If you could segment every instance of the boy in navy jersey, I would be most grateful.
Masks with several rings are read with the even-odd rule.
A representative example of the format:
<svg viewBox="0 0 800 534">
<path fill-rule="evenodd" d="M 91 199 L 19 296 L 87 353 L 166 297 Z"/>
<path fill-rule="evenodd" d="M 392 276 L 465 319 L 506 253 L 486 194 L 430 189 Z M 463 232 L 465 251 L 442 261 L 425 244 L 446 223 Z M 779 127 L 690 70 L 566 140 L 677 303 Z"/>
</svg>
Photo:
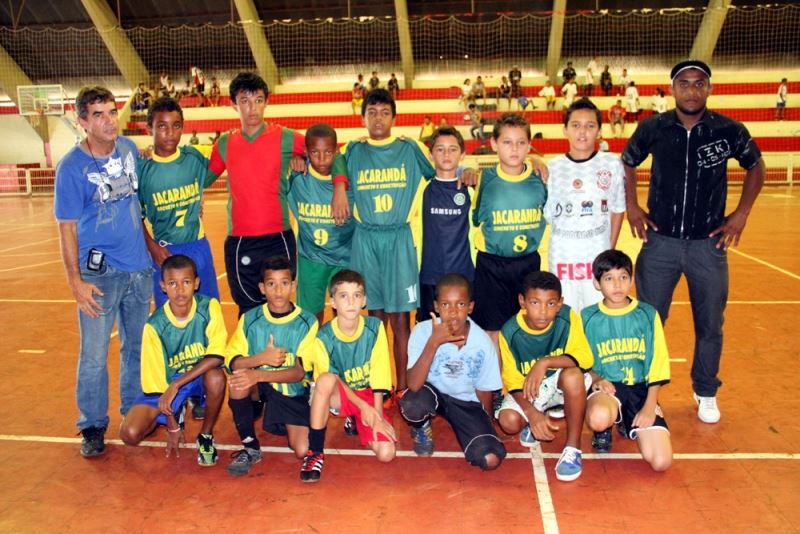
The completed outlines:
<svg viewBox="0 0 800 534">
<path fill-rule="evenodd" d="M 441 276 L 447 273 L 459 273 L 472 282 L 474 275 L 474 266 L 470 255 L 469 234 L 469 215 L 471 200 L 468 188 L 459 186 L 457 173 L 459 165 L 464 156 L 464 143 L 463 138 L 458 130 L 452 127 L 438 128 L 431 137 L 431 156 L 437 173 L 434 179 L 426 183 L 422 200 L 422 259 L 420 273 L 420 303 L 417 315 L 417 323 L 429 319 L 433 308 L 435 288 Z"/>
<path fill-rule="evenodd" d="M 202 466 L 214 466 L 218 460 L 212 434 L 225 394 L 225 375 L 221 368 L 227 335 L 219 300 L 195 293 L 200 283 L 194 262 L 187 255 L 175 254 L 166 258 L 162 265 L 161 289 L 168 296 L 168 302 L 155 310 L 146 323 L 142 337 L 141 376 L 142 394 L 135 401 L 120 427 L 120 437 L 127 445 L 137 445 L 160 424 L 168 426 L 167 457 L 173 450 L 178 457 L 178 447 L 183 434 L 181 425 L 183 410 L 190 396 L 206 397 L 206 415 L 197 439 L 198 463 Z"/>
</svg>

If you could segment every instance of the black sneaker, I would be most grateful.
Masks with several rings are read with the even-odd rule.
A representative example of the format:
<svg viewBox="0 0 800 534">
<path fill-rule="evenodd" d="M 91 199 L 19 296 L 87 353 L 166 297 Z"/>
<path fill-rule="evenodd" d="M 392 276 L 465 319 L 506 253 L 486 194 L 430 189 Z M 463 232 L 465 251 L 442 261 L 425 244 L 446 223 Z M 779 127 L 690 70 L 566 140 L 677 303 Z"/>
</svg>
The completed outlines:
<svg viewBox="0 0 800 534">
<path fill-rule="evenodd" d="M 344 425 L 344 431 L 347 436 L 353 437 L 358 435 L 358 430 L 357 428 L 355 416 L 349 416 L 345 418 Z"/>
<path fill-rule="evenodd" d="M 308 451 L 302 462 L 300 476 L 300 480 L 304 482 L 315 482 L 319 481 L 324 463 L 324 453 L 315 453 L 312 451 Z"/>
<path fill-rule="evenodd" d="M 228 473 L 234 476 L 243 476 L 247 474 L 253 465 L 254 465 L 262 460 L 261 450 L 248 447 L 242 449 L 231 454 L 232 461 L 227 468 Z"/>
<path fill-rule="evenodd" d="M 99 456 L 105 453 L 104 435 L 107 428 L 89 427 L 81 431 L 82 436 L 83 436 L 80 453 L 84 458 L 91 458 Z"/>
<path fill-rule="evenodd" d="M 611 427 L 610 428 L 600 432 L 594 432 L 592 440 L 592 447 L 599 452 L 607 452 L 610 450 L 612 443 L 612 438 L 613 436 Z"/>
<path fill-rule="evenodd" d="M 504 399 L 504 394 L 503 396 L 502 390 L 496 390 L 492 392 L 492 403 L 493 415 L 499 411 Z"/>
<path fill-rule="evenodd" d="M 191 415 L 194 420 L 204 420 L 205 416 L 205 407 L 199 397 L 192 397 L 190 398 L 192 406 Z"/>
</svg>

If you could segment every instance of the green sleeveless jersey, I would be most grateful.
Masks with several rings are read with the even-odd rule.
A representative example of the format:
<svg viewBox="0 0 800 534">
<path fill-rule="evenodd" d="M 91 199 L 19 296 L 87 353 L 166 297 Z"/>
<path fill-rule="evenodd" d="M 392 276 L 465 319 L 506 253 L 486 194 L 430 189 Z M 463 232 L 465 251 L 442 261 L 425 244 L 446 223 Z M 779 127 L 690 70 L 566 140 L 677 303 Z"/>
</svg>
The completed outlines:
<svg viewBox="0 0 800 534">
<path fill-rule="evenodd" d="M 335 318 L 321 327 L 318 332 L 317 347 L 315 358 L 315 373 L 330 372 L 339 376 L 352 390 L 360 390 L 368 388 L 381 391 L 391 391 L 391 371 L 387 338 L 383 324 L 378 318 L 367 316 L 360 316 L 358 329 L 351 337 L 341 331 Z"/>
<path fill-rule="evenodd" d="M 205 236 L 200 214 L 203 189 L 212 182 L 215 177 L 208 172 L 208 160 L 194 148 L 183 146 L 171 156 L 162 158 L 154 154 L 152 159 L 139 162 L 139 185 L 138 196 L 146 219 L 151 227 L 154 241 L 172 244 L 186 243 L 194 241 Z"/>
<path fill-rule="evenodd" d="M 422 180 L 434 177 L 435 172 L 427 156 L 427 147 L 414 140 L 407 140 L 391 137 L 385 140 L 352 141 L 344 147 L 343 152 L 347 161 L 347 172 L 355 206 L 353 214 L 358 221 L 369 226 L 396 226 L 408 224 L 413 213 L 412 209 L 420 201 Z"/>
<path fill-rule="evenodd" d="M 632 299 L 630 304 L 622 309 L 609 309 L 601 302 L 583 309 L 581 314 L 595 361 L 593 369 L 597 374 L 610 381 L 632 385 L 645 382 L 649 385 L 666 384 L 670 379 L 669 356 L 661 321 L 656 310 L 649 304 Z"/>
<path fill-rule="evenodd" d="M 142 338 L 141 369 L 141 383 L 143 392 L 149 394 L 163 393 L 174 379 L 190 370 L 207 355 L 224 356 L 227 334 L 219 300 L 195 293 L 193 304 L 187 319 L 183 321 L 177 320 L 172 312 L 168 302 L 153 312 L 144 327 Z"/>
<path fill-rule="evenodd" d="M 271 315 L 267 304 L 248 310 L 241 316 L 236 330 L 228 343 L 225 356 L 225 362 L 229 369 L 233 359 L 238 356 L 250 357 L 263 351 L 268 347 L 270 335 L 273 335 L 273 345 L 286 350 L 284 365 L 276 367 L 262 364 L 258 369 L 270 371 L 289 369 L 295 366 L 297 358 L 301 359 L 306 375 L 302 380 L 291 383 L 271 383 L 272 388 L 284 395 L 291 397 L 304 395 L 313 361 L 314 342 L 318 327 L 316 316 L 296 306 L 290 314 L 278 318 Z"/>
<path fill-rule="evenodd" d="M 543 210 L 547 197 L 546 187 L 538 175 L 533 172 L 532 167 L 529 162 L 526 169 L 521 175 L 509 175 L 502 171 L 499 164 L 494 168 L 482 170 L 473 200 L 473 224 L 478 227 L 475 237 L 475 244 L 478 250 L 502 257 L 514 257 L 523 256 L 537 251 L 545 228 Z"/>
<path fill-rule="evenodd" d="M 505 387 L 511 392 L 521 390 L 526 376 L 538 359 L 554 356 L 570 356 L 578 367 L 586 371 L 592 368 L 593 361 L 591 351 L 583 331 L 580 317 L 567 305 L 563 305 L 553 321 L 547 328 L 540 330 L 531 329 L 525 322 L 525 310 L 523 309 L 514 317 L 508 320 L 501 329 L 499 343 L 502 362 L 502 376 Z M 555 369 L 549 369 L 547 377 L 554 373 Z"/>
<path fill-rule="evenodd" d="M 333 187 L 331 176 L 322 176 L 309 166 L 307 174 L 292 172 L 290 176 L 290 189 L 288 194 L 289 206 L 297 222 L 298 230 L 298 253 L 304 257 L 321 264 L 346 267 L 349 262 L 352 237 L 356 222 L 351 218 L 342 226 L 336 226 L 331 214 L 331 202 L 333 194 Z M 352 211 L 352 192 L 348 190 L 348 199 Z"/>
</svg>

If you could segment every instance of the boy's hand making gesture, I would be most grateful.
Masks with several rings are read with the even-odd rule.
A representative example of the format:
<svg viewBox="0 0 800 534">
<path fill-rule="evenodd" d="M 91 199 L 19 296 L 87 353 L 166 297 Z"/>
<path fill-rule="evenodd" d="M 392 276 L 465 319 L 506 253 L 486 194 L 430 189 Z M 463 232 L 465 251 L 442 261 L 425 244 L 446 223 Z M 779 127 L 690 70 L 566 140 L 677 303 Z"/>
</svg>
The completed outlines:
<svg viewBox="0 0 800 534">
<path fill-rule="evenodd" d="M 430 314 L 432 321 L 432 330 L 429 342 L 436 348 L 446 343 L 453 343 L 459 346 L 462 345 L 465 340 L 465 336 L 454 332 L 450 324 L 444 322 L 438 319 L 435 313 L 431 312 Z"/>
</svg>

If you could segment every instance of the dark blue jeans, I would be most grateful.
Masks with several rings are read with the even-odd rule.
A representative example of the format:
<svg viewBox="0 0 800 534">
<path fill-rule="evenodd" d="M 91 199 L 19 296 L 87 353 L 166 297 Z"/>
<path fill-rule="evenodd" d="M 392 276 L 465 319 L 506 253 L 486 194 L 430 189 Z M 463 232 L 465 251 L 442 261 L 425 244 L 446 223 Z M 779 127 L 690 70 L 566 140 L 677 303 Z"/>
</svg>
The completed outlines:
<svg viewBox="0 0 800 534">
<path fill-rule="evenodd" d="M 652 231 L 648 231 L 648 240 L 643 246 L 636 263 L 635 280 L 639 299 L 652 305 L 657 309 L 663 322 L 667 320 L 674 290 L 682 274 L 687 280 L 694 324 L 695 346 L 691 375 L 694 391 L 701 396 L 714 396 L 721 383 L 718 376 L 723 340 L 722 328 L 728 295 L 728 274 L 727 251 L 715 248 L 719 238 L 684 240 L 662 236 Z"/>
</svg>

